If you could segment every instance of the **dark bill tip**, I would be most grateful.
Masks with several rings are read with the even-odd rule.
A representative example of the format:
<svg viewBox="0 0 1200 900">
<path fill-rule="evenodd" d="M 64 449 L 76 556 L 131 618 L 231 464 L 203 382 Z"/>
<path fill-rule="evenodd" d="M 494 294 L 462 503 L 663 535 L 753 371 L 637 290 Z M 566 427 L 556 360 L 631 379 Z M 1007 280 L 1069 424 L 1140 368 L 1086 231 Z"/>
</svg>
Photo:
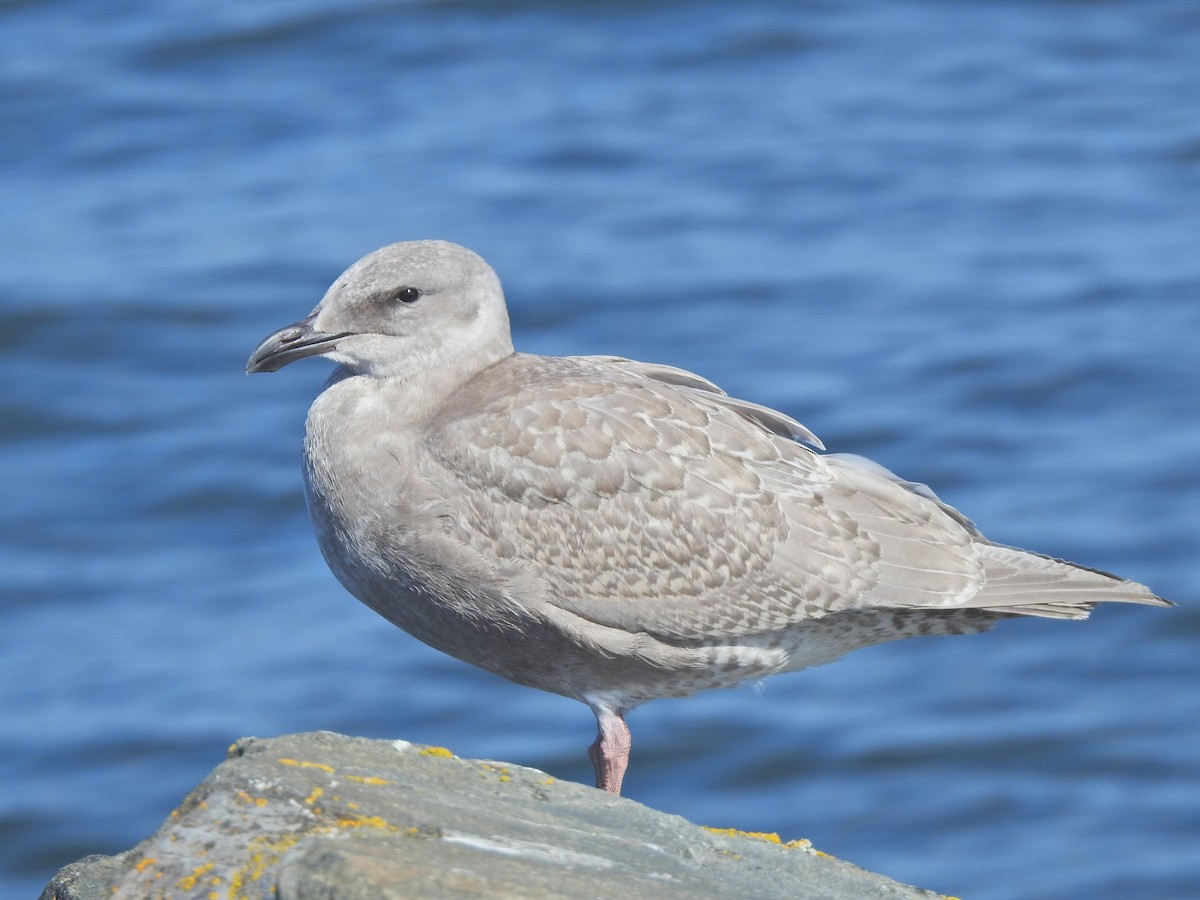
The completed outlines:
<svg viewBox="0 0 1200 900">
<path fill-rule="evenodd" d="M 273 372 L 294 361 L 328 352 L 336 348 L 337 341 L 346 337 L 347 333 L 333 334 L 313 330 L 311 316 L 305 319 L 276 331 L 261 342 L 251 355 L 246 366 L 246 373 Z"/>
</svg>

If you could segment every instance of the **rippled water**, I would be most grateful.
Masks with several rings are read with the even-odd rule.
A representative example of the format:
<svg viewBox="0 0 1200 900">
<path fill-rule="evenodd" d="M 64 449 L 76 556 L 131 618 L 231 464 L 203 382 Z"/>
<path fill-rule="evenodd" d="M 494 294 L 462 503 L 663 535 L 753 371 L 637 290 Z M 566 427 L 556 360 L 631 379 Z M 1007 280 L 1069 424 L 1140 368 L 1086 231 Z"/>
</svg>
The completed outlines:
<svg viewBox="0 0 1200 900">
<path fill-rule="evenodd" d="M 251 380 L 241 370 L 261 336 L 307 311 L 341 268 L 377 245 L 420 236 L 455 239 L 485 254 L 506 281 L 518 347 L 545 353 L 614 353 L 694 368 L 736 393 L 796 414 L 835 450 L 863 453 L 936 488 L 996 538 L 1124 573 L 1181 602 L 1179 610 L 1105 609 L 1088 623 L 1019 622 L 973 638 L 902 642 L 753 688 L 649 705 L 636 712 L 629 797 L 704 824 L 780 832 L 899 879 L 971 898 L 1200 896 L 1200 627 L 1193 570 L 1200 551 L 1200 250 L 1200 11 L 1193 2 L 795 3 L 791 2 L 627 4 L 431 3 L 142 4 L 27 0 L 0 6 L 0 374 L 3 378 L 0 605 L 0 894 L 30 897 L 58 866 L 88 853 L 121 851 L 151 832 L 236 737 L 318 729 L 435 743 L 585 781 L 593 720 L 581 705 L 504 683 L 416 644 L 346 596 L 321 564 L 303 509 L 297 465 L 304 410 L 328 371 L 317 362 Z"/>
</svg>

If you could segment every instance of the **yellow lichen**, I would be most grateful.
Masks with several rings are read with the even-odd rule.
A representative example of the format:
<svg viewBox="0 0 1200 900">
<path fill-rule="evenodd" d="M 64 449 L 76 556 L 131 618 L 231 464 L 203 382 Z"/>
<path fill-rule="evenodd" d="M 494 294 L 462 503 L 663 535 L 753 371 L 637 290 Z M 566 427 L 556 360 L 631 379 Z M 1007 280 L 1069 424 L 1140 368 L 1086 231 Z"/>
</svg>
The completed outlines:
<svg viewBox="0 0 1200 900">
<path fill-rule="evenodd" d="M 214 868 L 214 863 L 210 862 L 196 867 L 190 875 L 180 880 L 176 885 L 180 890 L 189 891 L 195 888 L 199 882 L 202 875 Z"/>
<path fill-rule="evenodd" d="M 322 787 L 316 786 L 308 796 L 302 801 L 307 805 L 311 805 L 323 795 L 324 791 Z"/>
<path fill-rule="evenodd" d="M 741 830 L 733 828 L 715 828 L 702 826 L 707 830 L 715 834 L 732 837 L 745 837 L 757 839 L 780 845 L 783 843 L 777 833 L 751 832 Z"/>
<path fill-rule="evenodd" d="M 246 890 L 249 883 L 258 881 L 284 854 L 301 840 L 303 834 L 286 834 L 277 837 L 262 835 L 251 839 L 248 843 L 249 854 L 245 863 L 233 873 L 228 895 L 231 900 L 240 900 L 247 897 Z"/>
<path fill-rule="evenodd" d="M 304 768 L 313 768 L 333 774 L 336 770 L 331 766 L 321 763 L 297 760 L 289 758 L 278 758 L 277 762 L 286 765 Z"/>
<path fill-rule="evenodd" d="M 144 872 L 144 870 L 157 861 L 156 858 L 148 857 L 138 861 L 135 867 L 139 873 Z"/>
<path fill-rule="evenodd" d="M 360 776 L 348 775 L 344 776 L 349 780 L 370 785 L 386 785 L 391 783 L 384 779 L 372 776 Z"/>
<path fill-rule="evenodd" d="M 377 816 L 357 816 L 344 816 L 336 820 L 335 824 L 339 827 L 348 828 L 357 828 L 368 827 L 391 831 L 396 831 L 397 827 L 393 825 L 381 817 Z"/>
<path fill-rule="evenodd" d="M 483 763 L 482 766 L 484 770 L 497 773 L 499 777 L 498 780 L 502 782 L 506 782 L 511 780 L 510 769 L 506 767 L 494 765 L 489 763 Z"/>
<path fill-rule="evenodd" d="M 446 758 L 453 758 L 454 754 L 446 748 L 432 746 L 423 748 L 420 752 L 421 755 Z"/>
</svg>

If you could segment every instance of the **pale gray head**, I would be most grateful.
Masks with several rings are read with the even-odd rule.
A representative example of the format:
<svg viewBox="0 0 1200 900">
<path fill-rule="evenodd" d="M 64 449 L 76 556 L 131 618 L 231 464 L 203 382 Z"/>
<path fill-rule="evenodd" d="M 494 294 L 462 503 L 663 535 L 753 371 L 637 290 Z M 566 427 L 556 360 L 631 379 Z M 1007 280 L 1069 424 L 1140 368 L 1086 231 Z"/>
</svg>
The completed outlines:
<svg viewBox="0 0 1200 900">
<path fill-rule="evenodd" d="M 473 373 L 513 353 L 508 318 L 498 277 L 482 258 L 462 246 L 443 241 L 415 241 L 389 245 L 361 258 L 338 278 L 309 316 L 272 334 L 257 347 L 247 363 L 247 372 L 270 372 L 304 357 L 323 355 L 357 373 L 385 377 L 432 371 Z"/>
</svg>

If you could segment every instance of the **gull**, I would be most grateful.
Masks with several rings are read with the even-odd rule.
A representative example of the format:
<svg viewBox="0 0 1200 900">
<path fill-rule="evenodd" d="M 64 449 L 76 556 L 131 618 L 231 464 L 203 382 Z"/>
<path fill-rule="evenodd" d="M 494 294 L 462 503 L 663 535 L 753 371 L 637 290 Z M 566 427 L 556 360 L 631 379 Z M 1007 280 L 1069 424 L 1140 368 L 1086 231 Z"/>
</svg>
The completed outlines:
<svg viewBox="0 0 1200 900">
<path fill-rule="evenodd" d="M 309 316 L 268 336 L 252 353 L 247 372 L 271 372 L 302 358 L 321 356 L 339 364 L 308 412 L 303 450 L 307 504 L 324 559 L 345 589 L 395 625 L 439 650 L 516 682 L 576 699 L 595 713 L 598 735 L 589 750 L 598 788 L 619 794 L 631 751 L 626 713 L 645 701 L 730 686 L 831 661 L 854 649 L 912 636 L 975 633 L 1014 616 L 1083 619 L 1101 601 L 1171 606 L 1140 583 L 992 541 L 929 490 L 859 456 L 828 453 L 810 430 L 781 412 L 727 395 L 710 381 L 681 369 L 609 356 L 553 357 L 514 352 L 504 296 L 496 273 L 472 250 L 440 240 L 388 245 L 362 258 L 339 276 Z"/>
</svg>

